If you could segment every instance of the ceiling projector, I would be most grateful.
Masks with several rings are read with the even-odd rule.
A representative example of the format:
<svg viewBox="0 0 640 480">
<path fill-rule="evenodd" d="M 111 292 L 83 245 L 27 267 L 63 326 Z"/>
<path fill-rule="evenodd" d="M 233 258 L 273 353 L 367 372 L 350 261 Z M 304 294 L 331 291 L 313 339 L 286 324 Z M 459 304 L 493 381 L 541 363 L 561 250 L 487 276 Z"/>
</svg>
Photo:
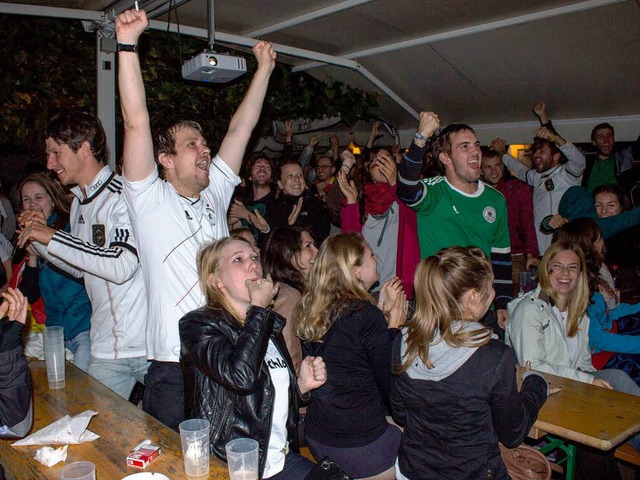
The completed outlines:
<svg viewBox="0 0 640 480">
<path fill-rule="evenodd" d="M 193 81 L 217 83 L 223 83 L 228 82 L 246 73 L 247 68 L 245 59 L 241 57 L 237 57 L 209 52 L 203 52 L 183 64 L 182 69 L 182 73 L 183 79 Z"/>
</svg>

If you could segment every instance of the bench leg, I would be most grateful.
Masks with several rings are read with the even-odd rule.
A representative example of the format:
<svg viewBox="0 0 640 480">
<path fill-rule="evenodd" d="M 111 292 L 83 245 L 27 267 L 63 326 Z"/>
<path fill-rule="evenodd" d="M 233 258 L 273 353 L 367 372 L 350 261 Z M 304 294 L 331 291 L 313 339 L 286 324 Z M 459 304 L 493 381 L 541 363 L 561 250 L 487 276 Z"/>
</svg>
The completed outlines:
<svg viewBox="0 0 640 480">
<path fill-rule="evenodd" d="M 564 454 L 565 457 L 557 462 L 559 464 L 566 463 L 565 467 L 566 477 L 565 475 L 566 480 L 574 480 L 576 465 L 576 446 L 570 443 L 566 443 L 562 440 L 547 436 L 546 439 L 550 442 L 542 447 L 538 448 L 540 452 L 546 455 L 550 452 L 557 449 L 561 450 Z"/>
</svg>

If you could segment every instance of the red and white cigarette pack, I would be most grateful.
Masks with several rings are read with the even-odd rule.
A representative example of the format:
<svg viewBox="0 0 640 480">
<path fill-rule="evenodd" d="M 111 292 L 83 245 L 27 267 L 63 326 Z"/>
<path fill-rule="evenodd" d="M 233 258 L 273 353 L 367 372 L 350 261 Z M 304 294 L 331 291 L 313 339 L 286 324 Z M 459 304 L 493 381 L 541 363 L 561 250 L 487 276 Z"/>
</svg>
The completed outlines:
<svg viewBox="0 0 640 480">
<path fill-rule="evenodd" d="M 146 444 L 135 448 L 127 458 L 127 466 L 131 467 L 144 469 L 161 454 L 161 450 L 159 446 L 155 446 Z"/>
</svg>

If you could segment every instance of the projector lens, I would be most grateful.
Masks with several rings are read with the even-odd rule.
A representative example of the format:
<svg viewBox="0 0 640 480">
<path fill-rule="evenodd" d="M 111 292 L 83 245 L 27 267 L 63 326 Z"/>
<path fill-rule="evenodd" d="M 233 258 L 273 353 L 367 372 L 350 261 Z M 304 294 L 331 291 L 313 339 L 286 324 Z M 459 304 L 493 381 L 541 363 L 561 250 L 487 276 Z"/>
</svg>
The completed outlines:
<svg viewBox="0 0 640 480">
<path fill-rule="evenodd" d="M 210 57 L 209 58 L 209 64 L 212 66 L 216 66 L 218 62 L 217 61 L 216 57 L 212 57 L 214 56 Z"/>
</svg>

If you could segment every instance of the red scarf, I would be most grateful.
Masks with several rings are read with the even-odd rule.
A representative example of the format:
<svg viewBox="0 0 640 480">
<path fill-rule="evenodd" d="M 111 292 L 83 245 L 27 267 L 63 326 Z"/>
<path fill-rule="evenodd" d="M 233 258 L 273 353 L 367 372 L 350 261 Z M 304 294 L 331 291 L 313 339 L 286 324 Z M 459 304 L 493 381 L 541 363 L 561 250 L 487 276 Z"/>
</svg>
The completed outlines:
<svg viewBox="0 0 640 480">
<path fill-rule="evenodd" d="M 394 192 L 394 188 L 387 183 L 373 183 L 364 185 L 365 201 L 365 214 L 380 215 L 386 212 L 396 199 Z"/>
</svg>

